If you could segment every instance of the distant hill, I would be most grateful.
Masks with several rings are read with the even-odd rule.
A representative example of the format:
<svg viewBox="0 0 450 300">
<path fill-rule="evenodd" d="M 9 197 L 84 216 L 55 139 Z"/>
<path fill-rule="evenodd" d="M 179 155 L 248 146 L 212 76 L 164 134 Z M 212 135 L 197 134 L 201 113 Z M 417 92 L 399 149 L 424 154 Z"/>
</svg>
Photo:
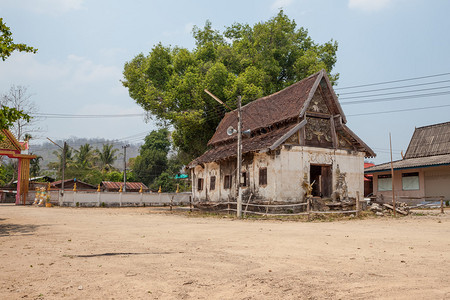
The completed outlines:
<svg viewBox="0 0 450 300">
<path fill-rule="evenodd" d="M 91 145 L 95 149 L 102 149 L 103 144 L 114 144 L 114 148 L 120 150 L 116 152 L 118 158 L 113 165 L 119 170 L 123 170 L 123 151 L 122 146 L 130 143 L 130 147 L 127 148 L 127 161 L 131 158 L 133 158 L 139 155 L 139 148 L 144 143 L 139 143 L 133 144 L 126 141 L 122 141 L 101 139 L 96 138 L 92 139 L 72 137 L 65 142 L 74 150 L 78 150 L 80 146 L 87 143 Z M 47 166 L 49 162 L 55 162 L 58 158 L 52 153 L 60 148 L 50 142 L 45 142 L 41 144 L 33 144 L 33 141 L 30 141 L 30 154 L 40 155 L 43 158 L 40 163 L 41 167 L 41 170 L 48 170 Z M 55 140 L 56 144 L 63 145 L 64 141 L 59 140 Z"/>
</svg>

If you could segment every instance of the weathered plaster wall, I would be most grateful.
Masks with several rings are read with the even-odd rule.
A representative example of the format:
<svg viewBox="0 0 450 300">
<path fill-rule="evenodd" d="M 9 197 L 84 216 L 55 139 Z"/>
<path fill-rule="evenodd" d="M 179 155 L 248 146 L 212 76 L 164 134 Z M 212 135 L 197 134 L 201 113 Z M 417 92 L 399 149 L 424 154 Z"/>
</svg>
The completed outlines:
<svg viewBox="0 0 450 300">
<path fill-rule="evenodd" d="M 364 187 L 363 179 L 364 169 L 364 153 L 344 150 L 337 150 L 303 146 L 285 145 L 276 150 L 269 153 L 256 153 L 251 160 L 244 160 L 242 171 L 248 173 L 249 185 L 243 188 L 243 195 L 246 200 L 251 192 L 253 199 L 259 199 L 275 201 L 302 202 L 305 192 L 302 186 L 305 174 L 309 183 L 310 165 L 313 164 L 331 166 L 332 176 L 332 190 L 334 191 L 336 184 L 336 171 L 339 165 L 340 172 L 345 174 L 349 197 L 357 197 L 357 191 L 362 198 Z M 207 163 L 204 168 L 197 166 L 193 169 L 193 179 L 192 190 L 195 201 L 225 201 L 235 198 L 236 163 L 233 159 L 220 164 L 212 163 Z M 267 168 L 267 185 L 259 185 L 259 168 Z M 231 189 L 224 189 L 224 176 L 233 174 L 233 183 Z M 209 186 L 210 176 L 216 176 L 216 185 L 215 190 L 211 191 Z M 198 192 L 197 186 L 198 178 L 204 178 L 204 188 Z"/>
</svg>

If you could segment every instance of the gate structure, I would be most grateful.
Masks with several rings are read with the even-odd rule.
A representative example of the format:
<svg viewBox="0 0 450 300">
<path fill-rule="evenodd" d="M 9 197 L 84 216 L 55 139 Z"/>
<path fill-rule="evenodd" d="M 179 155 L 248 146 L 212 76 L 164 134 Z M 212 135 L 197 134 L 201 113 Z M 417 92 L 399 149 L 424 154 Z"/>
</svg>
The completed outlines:
<svg viewBox="0 0 450 300">
<path fill-rule="evenodd" d="M 9 130 L 4 129 L 0 131 L 0 155 L 5 156 L 12 158 L 18 159 L 18 170 L 17 191 L 15 204 L 17 205 L 21 204 L 25 205 L 28 192 L 29 178 L 30 160 L 37 157 L 34 155 L 29 155 L 27 149 L 26 143 L 20 143 Z"/>
</svg>

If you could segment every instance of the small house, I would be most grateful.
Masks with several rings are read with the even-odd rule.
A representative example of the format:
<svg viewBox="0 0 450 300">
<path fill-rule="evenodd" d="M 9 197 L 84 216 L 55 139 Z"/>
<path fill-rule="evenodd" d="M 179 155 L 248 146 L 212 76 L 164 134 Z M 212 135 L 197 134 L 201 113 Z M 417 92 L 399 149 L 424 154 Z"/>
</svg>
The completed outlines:
<svg viewBox="0 0 450 300">
<path fill-rule="evenodd" d="M 416 128 L 410 141 L 409 145 L 405 154 L 401 160 L 393 161 L 392 165 L 394 177 L 392 178 L 390 162 L 377 165 L 366 169 L 364 173 L 373 175 L 373 193 L 379 199 L 392 200 L 392 181 L 394 181 L 394 191 L 395 197 L 409 197 L 413 198 L 434 197 L 444 196 L 446 200 L 450 200 L 450 122 L 448 122 Z M 421 202 L 425 199 L 416 199 L 416 201 L 410 199 L 407 203 Z"/>
<path fill-rule="evenodd" d="M 123 189 L 123 182 L 102 181 L 101 186 L 102 191 L 114 192 L 118 192 L 122 187 Z M 144 184 L 140 182 L 126 182 L 126 192 L 139 192 L 142 187 L 142 192 L 148 192 L 149 188 Z"/>
<path fill-rule="evenodd" d="M 73 179 L 68 179 L 64 180 L 64 190 L 72 190 L 74 189 L 74 185 L 76 182 L 77 190 L 78 191 L 95 191 L 97 190 L 97 186 L 89 184 L 79 180 L 72 178 Z M 51 189 L 62 189 L 62 180 L 58 180 L 51 183 Z"/>
<path fill-rule="evenodd" d="M 364 157 L 375 157 L 374 152 L 352 131 L 346 126 L 347 120 L 326 73 L 322 70 L 278 92 L 251 102 L 242 107 L 242 130 L 250 134 L 243 135 L 242 146 L 242 172 L 236 180 L 237 158 L 237 135 L 235 131 L 238 125 L 237 110 L 226 113 L 208 144 L 209 149 L 202 155 L 191 162 L 188 166 L 191 173 L 193 200 L 198 201 L 228 201 L 237 197 L 237 183 L 242 187 L 244 200 L 249 198 L 269 201 L 302 202 L 308 189 L 312 188 L 311 195 L 322 198 L 363 197 L 364 187 Z"/>
</svg>

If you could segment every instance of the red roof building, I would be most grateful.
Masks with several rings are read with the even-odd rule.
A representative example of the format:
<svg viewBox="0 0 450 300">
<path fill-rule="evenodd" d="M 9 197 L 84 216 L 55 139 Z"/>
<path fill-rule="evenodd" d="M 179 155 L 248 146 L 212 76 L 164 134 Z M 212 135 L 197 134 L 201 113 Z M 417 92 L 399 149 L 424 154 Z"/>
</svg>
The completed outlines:
<svg viewBox="0 0 450 300">
<path fill-rule="evenodd" d="M 102 181 L 101 186 L 102 191 L 117 192 L 124 186 L 123 182 Z M 144 184 L 140 182 L 126 182 L 126 191 L 129 192 L 138 192 L 141 190 L 141 186 L 143 192 L 148 192 L 149 188 Z"/>
</svg>

